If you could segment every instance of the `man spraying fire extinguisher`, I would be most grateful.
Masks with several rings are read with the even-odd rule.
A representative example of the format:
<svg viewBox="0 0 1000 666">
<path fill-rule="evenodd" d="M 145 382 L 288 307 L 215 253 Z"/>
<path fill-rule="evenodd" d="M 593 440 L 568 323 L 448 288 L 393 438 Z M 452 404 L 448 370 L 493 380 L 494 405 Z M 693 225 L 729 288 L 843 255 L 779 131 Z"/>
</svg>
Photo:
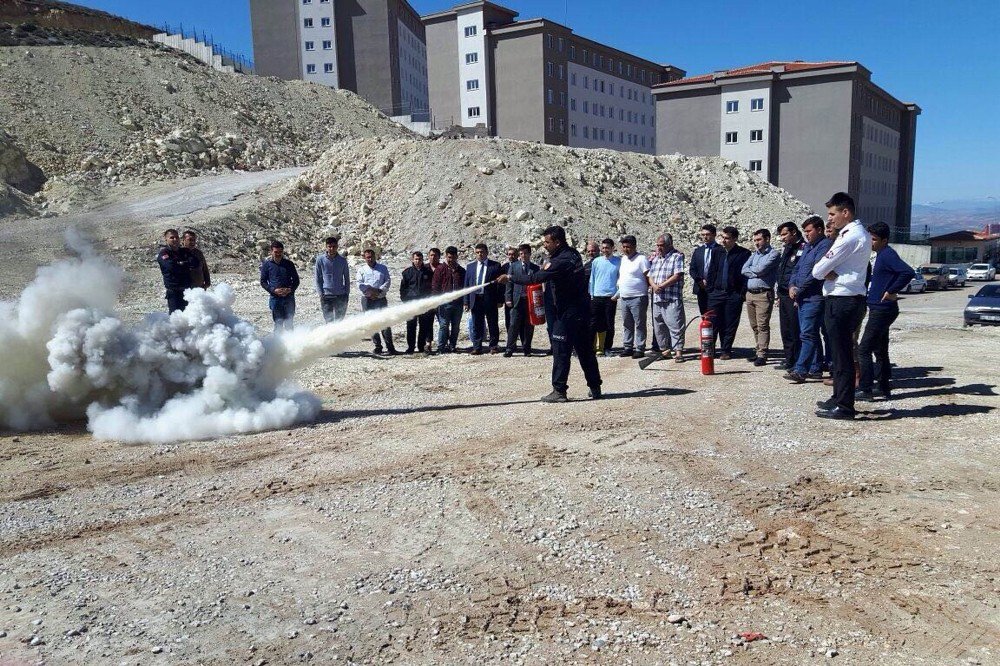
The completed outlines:
<svg viewBox="0 0 1000 666">
<path fill-rule="evenodd" d="M 555 314 L 552 329 L 553 364 L 552 373 L 553 392 L 542 398 L 542 402 L 559 403 L 567 401 L 568 379 L 572 355 L 575 350 L 590 390 L 588 395 L 596 400 L 602 397 L 601 386 L 602 382 L 589 323 L 590 311 L 590 298 L 581 256 L 577 250 L 567 245 L 565 231 L 561 226 L 549 226 L 543 233 L 543 245 L 549 257 L 540 270 L 528 275 L 500 275 L 498 282 L 528 285 L 545 283 L 546 291 L 550 290 Z"/>
</svg>

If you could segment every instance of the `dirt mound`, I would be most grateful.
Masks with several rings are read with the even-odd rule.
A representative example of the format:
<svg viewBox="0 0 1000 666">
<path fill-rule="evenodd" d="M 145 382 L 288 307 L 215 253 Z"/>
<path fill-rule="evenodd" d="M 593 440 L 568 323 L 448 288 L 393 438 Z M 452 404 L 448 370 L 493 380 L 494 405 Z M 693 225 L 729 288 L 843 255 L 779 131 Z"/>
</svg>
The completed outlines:
<svg viewBox="0 0 1000 666">
<path fill-rule="evenodd" d="M 29 158 L 48 175 L 107 184 L 130 180 L 192 175 L 215 169 L 234 168 L 252 170 L 310 164 L 335 141 L 372 136 L 412 136 L 352 93 L 306 83 L 217 72 L 183 54 L 151 45 L 116 48 L 42 46 L 27 48 L 0 48 L 0 118 Z"/>
<path fill-rule="evenodd" d="M 0 128 L 0 182 L 10 186 L 28 194 L 33 194 L 41 188 L 45 181 L 44 175 L 38 167 L 26 159 L 24 153 L 15 143 L 13 138 Z"/>
<path fill-rule="evenodd" d="M 780 222 L 800 219 L 809 211 L 804 204 L 735 164 L 718 158 L 657 157 L 617 151 L 574 149 L 506 140 L 433 141 L 368 139 L 341 143 L 327 151 L 313 169 L 301 176 L 294 190 L 274 204 L 233 221 L 218 230 L 219 239 L 241 239 L 243 250 L 254 255 L 267 238 L 281 237 L 303 261 L 312 258 L 322 236 L 337 232 L 346 239 L 342 246 L 352 254 L 373 246 L 391 255 L 430 245 L 467 247 L 482 240 L 496 249 L 518 242 L 540 243 L 540 233 L 548 224 L 565 224 L 574 243 L 633 232 L 645 249 L 659 232 L 670 231 L 681 248 L 690 247 L 703 223 L 732 224 L 746 234 L 760 227 L 772 229 Z"/>
</svg>

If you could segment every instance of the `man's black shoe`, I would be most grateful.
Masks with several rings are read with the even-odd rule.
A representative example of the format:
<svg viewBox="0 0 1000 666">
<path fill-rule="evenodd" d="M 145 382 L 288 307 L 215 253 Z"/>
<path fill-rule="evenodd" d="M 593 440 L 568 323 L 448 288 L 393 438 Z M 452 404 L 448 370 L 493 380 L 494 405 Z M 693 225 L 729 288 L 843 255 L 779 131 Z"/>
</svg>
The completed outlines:
<svg viewBox="0 0 1000 666">
<path fill-rule="evenodd" d="M 837 407 L 836 401 L 833 398 L 825 400 L 815 402 L 817 407 L 823 410 L 831 410 Z"/>
<path fill-rule="evenodd" d="M 874 398 L 880 398 L 883 400 L 891 400 L 891 391 L 887 389 L 885 390 L 879 388 L 875 388 L 872 393 Z"/>
<path fill-rule="evenodd" d="M 625 358 L 629 358 L 633 356 L 633 350 L 631 349 L 623 349 L 619 354 L 620 357 Z"/>
<path fill-rule="evenodd" d="M 644 358 L 645 354 L 643 352 L 639 351 L 635 351 L 632 355 L 633 360 L 634 359 L 640 359 Z"/>
<path fill-rule="evenodd" d="M 509 358 L 513 356 L 513 351 L 508 350 L 506 351 L 505 351 L 503 355 L 505 358 Z"/>
<path fill-rule="evenodd" d="M 392 356 L 399 355 L 400 351 L 399 353 L 395 348 L 389 348 L 386 352 L 387 355 Z"/>
<path fill-rule="evenodd" d="M 787 370 L 792 369 L 784 362 L 780 362 L 774 366 L 773 365 L 774 369 L 779 370 Z"/>
<path fill-rule="evenodd" d="M 529 357 L 532 355 L 532 351 L 531 350 L 527 350 L 523 352 L 523 354 L 525 357 Z"/>
<path fill-rule="evenodd" d="M 567 402 L 567 398 L 566 394 L 554 390 L 549 394 L 541 398 L 541 402 L 552 403 L 563 403 Z"/>
<path fill-rule="evenodd" d="M 383 355 L 383 349 L 380 347 L 378 347 L 373 350 L 373 355 L 379 356 Z"/>
<path fill-rule="evenodd" d="M 855 393 L 855 400 L 865 402 L 874 402 L 874 397 L 872 391 L 858 390 Z"/>
<path fill-rule="evenodd" d="M 838 406 L 828 410 L 816 410 L 815 415 L 820 418 L 838 420 L 852 420 L 855 418 L 856 414 L 843 409 Z"/>
<path fill-rule="evenodd" d="M 588 397 L 595 399 L 601 399 L 603 395 L 600 387 L 591 387 L 588 393 Z"/>
<path fill-rule="evenodd" d="M 752 361 L 755 367 L 760 367 L 765 366 L 767 362 L 766 358 L 760 357 L 758 357 Z"/>
<path fill-rule="evenodd" d="M 794 384 L 801 384 L 805 382 L 805 377 L 793 371 L 783 374 L 783 378 L 789 381 Z"/>
<path fill-rule="evenodd" d="M 806 379 L 818 380 L 818 381 L 823 379 L 822 372 L 818 372 L 814 373 L 807 373 L 805 376 Z"/>
<path fill-rule="evenodd" d="M 414 353 L 414 349 L 412 348 L 407 348 L 403 353 L 406 355 L 411 355 Z"/>
</svg>

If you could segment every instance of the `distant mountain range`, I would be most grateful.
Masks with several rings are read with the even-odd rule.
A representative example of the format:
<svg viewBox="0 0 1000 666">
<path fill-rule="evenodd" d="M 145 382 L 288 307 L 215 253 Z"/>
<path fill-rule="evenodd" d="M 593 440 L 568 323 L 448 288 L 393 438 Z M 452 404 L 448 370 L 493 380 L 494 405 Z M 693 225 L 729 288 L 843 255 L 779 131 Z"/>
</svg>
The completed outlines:
<svg viewBox="0 0 1000 666">
<path fill-rule="evenodd" d="M 922 234 L 926 226 L 929 235 L 934 236 L 967 229 L 981 230 L 989 224 L 1000 225 L 1000 194 L 994 199 L 968 199 L 914 204 L 911 209 L 911 228 L 915 236 Z"/>
</svg>

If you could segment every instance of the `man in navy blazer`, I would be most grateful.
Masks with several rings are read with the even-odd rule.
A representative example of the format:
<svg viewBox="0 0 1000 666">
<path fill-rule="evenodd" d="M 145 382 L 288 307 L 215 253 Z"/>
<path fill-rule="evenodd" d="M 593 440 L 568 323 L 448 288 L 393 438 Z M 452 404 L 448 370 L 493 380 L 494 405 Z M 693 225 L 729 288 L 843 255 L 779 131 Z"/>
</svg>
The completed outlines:
<svg viewBox="0 0 1000 666">
<path fill-rule="evenodd" d="M 466 312 L 470 313 L 469 329 L 473 355 L 481 354 L 484 335 L 484 322 L 488 328 L 490 353 L 499 353 L 499 339 L 498 308 L 503 304 L 499 287 L 493 282 L 501 273 L 500 264 L 488 258 L 488 247 L 481 242 L 475 246 L 476 261 L 469 263 L 466 270 L 465 288 L 481 285 L 480 289 L 465 296 L 463 300 Z"/>
<path fill-rule="evenodd" d="M 715 225 L 705 224 L 702 228 L 700 234 L 704 244 L 693 250 L 689 266 L 689 272 L 693 286 L 693 292 L 697 298 L 700 314 L 704 314 L 708 308 L 708 295 L 711 288 L 707 281 L 708 273 L 711 267 L 711 249 L 718 247 L 716 240 L 717 229 Z"/>
<path fill-rule="evenodd" d="M 507 283 L 505 290 L 505 302 L 511 313 L 511 321 L 504 356 L 509 358 L 514 354 L 518 337 L 520 337 L 524 356 L 530 356 L 534 327 L 529 321 L 528 314 L 529 303 L 527 297 L 527 287 L 512 281 Z M 528 244 L 521 244 L 518 249 L 519 259 L 511 262 L 508 274 L 514 277 L 528 277 L 539 270 L 539 266 L 531 262 L 532 247 Z"/>
</svg>

